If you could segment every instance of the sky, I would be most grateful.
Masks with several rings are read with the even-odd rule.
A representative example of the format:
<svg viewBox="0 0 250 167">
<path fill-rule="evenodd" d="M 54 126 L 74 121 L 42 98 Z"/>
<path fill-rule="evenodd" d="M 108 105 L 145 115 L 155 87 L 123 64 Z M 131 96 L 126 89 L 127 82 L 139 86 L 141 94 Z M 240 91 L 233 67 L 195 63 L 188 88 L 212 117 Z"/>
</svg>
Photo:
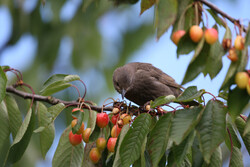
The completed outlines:
<svg viewBox="0 0 250 167">
<path fill-rule="evenodd" d="M 175 79 L 177 83 L 181 83 L 188 65 L 192 57 L 192 53 L 188 55 L 182 55 L 178 60 L 176 54 L 176 47 L 170 39 L 171 29 L 169 29 L 157 42 L 156 38 L 148 39 L 141 49 L 134 53 L 133 57 L 127 62 L 147 62 L 152 64 L 171 76 Z M 0 56 L 0 65 L 9 65 L 22 71 L 26 69 L 26 67 L 32 63 L 36 52 L 37 44 L 36 40 L 32 35 L 27 33 L 17 42 L 17 44 L 3 51 L 3 52 Z M 220 73 L 212 81 L 209 76 L 205 77 L 201 73 L 195 80 L 184 85 L 184 88 L 195 84 L 199 89 L 203 89 L 216 95 L 217 95 L 219 88 L 223 81 L 228 68 L 230 64 L 230 60 L 225 55 L 223 58 L 223 67 Z M 228 0 L 221 1 L 217 0 L 212 2 L 223 11 L 234 18 L 240 18 L 242 19 L 247 18 L 249 22 L 250 11 L 249 8 L 250 4 L 250 0 L 244 0 L 232 1 Z M 104 38 L 119 38 L 119 30 L 123 28 L 123 19 L 117 19 L 118 16 L 114 13 L 110 12 L 103 16 L 99 21 L 98 26 L 100 27 L 100 31 Z M 11 34 L 13 24 L 11 19 L 11 15 L 6 7 L 0 5 L 0 25 L 5 25 L 0 27 L 0 49 L 1 49 Z M 73 0 L 71 1 L 67 1 L 61 12 L 61 20 L 66 21 L 70 20 L 81 1 L 79 0 Z M 145 20 L 143 21 L 153 20 L 152 16 L 153 8 L 145 12 L 141 17 L 139 14 L 140 4 L 138 3 L 133 6 L 133 10 L 138 10 L 138 17 L 134 17 L 130 19 Z M 57 135 L 52 148 L 47 155 L 49 162 L 40 162 L 37 166 L 49 165 L 56 146 L 55 143 L 59 142 L 59 136 Z M 29 11 L 36 1 L 25 0 L 25 8 Z M 62 43 L 62 45 L 68 46 L 70 50 L 70 40 L 66 37 Z M 222 40 L 224 34 L 224 30 L 220 28 L 219 31 L 219 39 Z M 46 19 L 50 18 L 45 16 L 48 12 L 41 10 L 41 15 Z M 213 26 L 213 20 L 209 19 L 209 25 Z M 116 25 L 112 24 L 113 20 L 117 20 Z M 248 61 L 247 69 L 250 69 L 250 64 Z M 60 134 L 63 132 L 59 130 L 56 134 Z M 234 26 L 228 21 L 230 27 Z M 119 94 L 113 95 L 119 97 Z M 205 96 L 210 99 L 209 95 Z M 148 17 L 152 17 L 149 20 Z"/>
</svg>

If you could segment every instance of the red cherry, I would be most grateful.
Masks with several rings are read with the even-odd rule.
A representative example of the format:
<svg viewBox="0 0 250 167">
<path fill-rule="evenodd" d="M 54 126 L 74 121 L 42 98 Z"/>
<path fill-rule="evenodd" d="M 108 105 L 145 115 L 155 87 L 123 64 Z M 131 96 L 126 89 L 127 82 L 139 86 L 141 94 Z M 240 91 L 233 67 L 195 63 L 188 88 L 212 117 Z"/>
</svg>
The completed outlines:
<svg viewBox="0 0 250 167">
<path fill-rule="evenodd" d="M 233 62 L 234 62 L 238 60 L 238 56 L 236 52 L 235 48 L 231 48 L 229 51 L 229 54 L 226 56 Z"/>
<path fill-rule="evenodd" d="M 171 39 L 172 39 L 173 43 L 174 42 L 177 46 L 180 40 L 185 34 L 186 32 L 183 30 L 179 30 L 175 32 L 174 32 Z"/>
<path fill-rule="evenodd" d="M 107 145 L 107 149 L 111 152 L 114 152 L 115 151 L 115 147 L 117 139 L 118 138 L 109 138 Z"/>
<path fill-rule="evenodd" d="M 249 76 L 247 72 L 238 72 L 235 77 L 235 82 L 240 89 L 245 89 L 247 86 L 249 82 Z"/>
<path fill-rule="evenodd" d="M 101 137 L 96 140 L 96 145 L 99 151 L 100 150 L 101 151 L 105 149 L 106 145 L 106 139 Z"/>
<path fill-rule="evenodd" d="M 235 40 L 234 45 L 237 50 L 243 50 L 244 49 L 245 39 L 246 38 L 244 38 L 240 35 L 238 35 Z"/>
<path fill-rule="evenodd" d="M 108 125 L 109 119 L 108 114 L 104 113 L 98 113 L 97 115 L 96 122 L 97 126 L 101 128 L 106 127 Z"/>
<path fill-rule="evenodd" d="M 113 115 L 111 119 L 111 122 L 115 125 L 119 116 L 119 114 L 115 115 Z"/>
<path fill-rule="evenodd" d="M 196 43 L 200 41 L 203 35 L 203 31 L 198 25 L 194 25 L 190 28 L 189 33 L 190 37 L 194 43 L 195 41 Z"/>
<path fill-rule="evenodd" d="M 99 159 L 100 161 L 101 155 L 100 151 L 96 148 L 92 148 L 89 154 L 90 161 L 91 160 L 94 164 L 98 163 Z"/>
<path fill-rule="evenodd" d="M 218 38 L 218 31 L 214 28 L 209 28 L 211 29 L 207 29 L 205 32 L 205 39 L 208 44 L 212 44 L 216 42 Z"/>
<path fill-rule="evenodd" d="M 84 142 L 87 143 L 89 142 L 90 132 L 91 134 L 91 128 L 86 128 L 82 133 L 82 137 Z"/>
<path fill-rule="evenodd" d="M 120 134 L 122 127 L 121 129 L 118 125 L 114 125 L 111 131 L 111 136 L 114 138 L 118 137 L 119 133 Z"/>
<path fill-rule="evenodd" d="M 69 140 L 72 145 L 75 146 L 81 143 L 82 141 L 82 134 L 73 134 L 72 131 L 70 131 L 69 136 Z"/>
<path fill-rule="evenodd" d="M 132 119 L 130 115 L 126 114 L 122 114 L 120 117 L 120 118 L 123 122 L 124 126 L 125 125 L 130 123 Z"/>
</svg>

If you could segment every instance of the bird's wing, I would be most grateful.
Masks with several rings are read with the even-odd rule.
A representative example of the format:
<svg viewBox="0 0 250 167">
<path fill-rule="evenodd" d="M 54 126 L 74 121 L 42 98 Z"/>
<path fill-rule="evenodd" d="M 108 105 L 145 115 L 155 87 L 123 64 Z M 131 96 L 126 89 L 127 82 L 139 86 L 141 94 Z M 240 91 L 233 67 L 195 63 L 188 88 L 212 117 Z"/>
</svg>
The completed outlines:
<svg viewBox="0 0 250 167">
<path fill-rule="evenodd" d="M 149 73 L 150 76 L 153 77 L 157 80 L 165 85 L 175 88 L 182 88 L 182 86 L 176 83 L 174 79 L 159 69 L 155 67 L 151 64 L 147 63 L 138 63 L 137 67 L 137 71 L 142 70 Z"/>
</svg>

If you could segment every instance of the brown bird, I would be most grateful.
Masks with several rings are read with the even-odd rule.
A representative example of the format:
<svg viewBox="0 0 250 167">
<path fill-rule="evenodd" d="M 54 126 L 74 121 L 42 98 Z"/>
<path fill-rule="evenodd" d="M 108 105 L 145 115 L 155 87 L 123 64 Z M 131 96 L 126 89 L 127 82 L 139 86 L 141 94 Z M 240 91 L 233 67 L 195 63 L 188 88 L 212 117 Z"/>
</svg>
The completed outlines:
<svg viewBox="0 0 250 167">
<path fill-rule="evenodd" d="M 176 83 L 174 79 L 159 69 L 148 63 L 142 63 L 136 62 L 134 63 L 129 63 L 123 66 L 116 69 L 113 74 L 113 84 L 116 90 L 121 94 L 123 99 L 125 97 L 131 101 L 141 106 L 147 102 L 161 96 L 173 95 L 177 97 L 182 93 L 182 86 Z"/>
</svg>

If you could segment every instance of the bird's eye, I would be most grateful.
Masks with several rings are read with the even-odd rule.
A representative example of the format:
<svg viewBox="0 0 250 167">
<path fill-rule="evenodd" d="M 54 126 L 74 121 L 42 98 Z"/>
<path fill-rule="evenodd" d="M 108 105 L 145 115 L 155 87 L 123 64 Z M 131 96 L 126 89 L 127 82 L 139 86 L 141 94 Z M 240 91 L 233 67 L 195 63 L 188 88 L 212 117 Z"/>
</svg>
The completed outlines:
<svg viewBox="0 0 250 167">
<path fill-rule="evenodd" d="M 119 83 L 117 82 L 116 83 L 116 84 L 119 88 Z"/>
</svg>

